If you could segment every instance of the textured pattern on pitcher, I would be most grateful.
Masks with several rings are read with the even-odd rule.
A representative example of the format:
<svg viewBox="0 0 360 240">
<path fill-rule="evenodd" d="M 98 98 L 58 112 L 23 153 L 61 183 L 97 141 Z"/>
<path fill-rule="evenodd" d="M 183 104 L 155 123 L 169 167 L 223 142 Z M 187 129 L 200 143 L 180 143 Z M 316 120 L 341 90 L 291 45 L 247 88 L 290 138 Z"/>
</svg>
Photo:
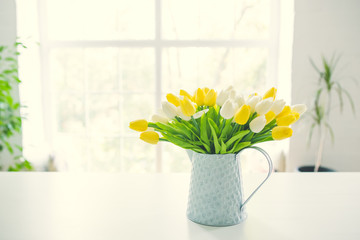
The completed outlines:
<svg viewBox="0 0 360 240">
<path fill-rule="evenodd" d="M 192 170 L 187 213 L 189 220 L 206 225 L 221 226 L 233 225 L 239 223 L 244 217 L 244 213 L 240 211 L 242 199 L 242 192 L 240 180 L 239 169 L 235 154 L 214 155 L 194 153 L 192 157 Z"/>
</svg>

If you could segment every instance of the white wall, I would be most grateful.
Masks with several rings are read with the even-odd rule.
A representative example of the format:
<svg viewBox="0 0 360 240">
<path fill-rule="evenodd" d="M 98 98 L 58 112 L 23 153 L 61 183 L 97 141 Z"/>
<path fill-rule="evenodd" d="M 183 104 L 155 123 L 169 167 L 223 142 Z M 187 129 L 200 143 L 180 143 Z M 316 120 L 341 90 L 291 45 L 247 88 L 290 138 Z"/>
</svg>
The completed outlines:
<svg viewBox="0 0 360 240">
<path fill-rule="evenodd" d="M 0 45 L 13 45 L 16 39 L 16 11 L 15 0 L 0 0 Z M 8 166 L 9 161 L 10 163 L 12 158 L 7 151 L 3 151 L 0 156 L 0 165 Z M 21 134 L 16 134 L 11 140 L 11 142 L 16 144 L 21 145 Z M 13 86 L 13 96 L 15 101 L 19 101 L 19 91 L 17 86 Z"/>
<path fill-rule="evenodd" d="M 294 38 L 293 47 L 292 72 L 292 103 L 300 103 L 305 102 L 309 103 L 314 94 L 317 82 L 317 76 L 309 62 L 309 57 L 315 59 L 319 64 L 321 53 L 329 57 L 335 52 L 342 54 L 338 69 L 337 79 L 342 79 L 343 86 L 348 89 L 354 100 L 356 106 L 357 118 L 353 116 L 349 104 L 345 107 L 345 111 L 341 116 L 338 110 L 334 110 L 331 116 L 331 121 L 335 134 L 335 145 L 331 145 L 330 136 L 327 142 L 324 152 L 323 165 L 331 167 L 339 171 L 360 171 L 360 127 L 359 123 L 360 115 L 360 76 L 359 72 L 360 66 L 360 1 L 356 0 L 295 0 Z M 318 139 L 314 137 L 310 148 L 306 147 L 309 128 L 304 121 L 294 128 L 294 135 L 291 140 L 290 147 L 290 156 L 288 160 L 287 169 L 291 171 L 297 166 L 307 164 L 314 164 L 315 152 L 318 146 Z M 343 79 L 347 77 L 354 77 L 358 79 L 359 86 L 349 79 Z M 334 101 L 335 105 L 338 105 L 338 101 Z"/>
</svg>

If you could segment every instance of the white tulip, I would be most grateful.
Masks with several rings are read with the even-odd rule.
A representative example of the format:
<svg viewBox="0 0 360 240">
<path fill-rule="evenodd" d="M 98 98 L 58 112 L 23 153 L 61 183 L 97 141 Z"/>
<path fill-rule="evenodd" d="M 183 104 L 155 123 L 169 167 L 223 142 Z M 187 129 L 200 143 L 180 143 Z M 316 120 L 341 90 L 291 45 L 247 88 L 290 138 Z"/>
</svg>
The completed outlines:
<svg viewBox="0 0 360 240">
<path fill-rule="evenodd" d="M 274 101 L 272 106 L 270 110 L 276 114 L 274 115 L 278 115 L 283 109 L 286 103 L 283 99 L 279 99 Z"/>
<path fill-rule="evenodd" d="M 242 107 L 241 106 L 245 104 L 245 100 L 243 96 L 241 95 L 235 97 L 235 101 L 238 105 L 238 106 Z"/>
<path fill-rule="evenodd" d="M 166 116 L 170 119 L 174 119 L 178 114 L 177 115 L 177 110 L 176 106 L 166 101 L 163 101 L 162 104 L 162 110 Z"/>
<path fill-rule="evenodd" d="M 251 113 L 255 112 L 255 107 L 257 103 L 261 101 L 262 98 L 259 96 L 253 96 L 246 101 L 246 105 L 249 105 L 251 110 Z"/>
<path fill-rule="evenodd" d="M 255 112 L 259 115 L 265 115 L 271 108 L 273 104 L 273 100 L 270 98 L 266 98 L 268 99 L 265 99 L 256 104 L 255 108 Z"/>
<path fill-rule="evenodd" d="M 186 116 L 186 115 L 182 113 L 184 112 L 182 112 L 180 107 L 177 107 L 176 110 L 177 115 L 181 118 L 186 121 L 188 121 L 192 118 L 190 116 Z"/>
<path fill-rule="evenodd" d="M 296 105 L 295 105 L 291 107 L 292 111 L 299 113 L 299 115 L 301 115 L 306 112 L 307 108 L 308 107 L 304 104 L 298 104 Z"/>
<path fill-rule="evenodd" d="M 222 106 L 226 101 L 229 97 L 229 95 L 227 91 L 221 90 L 216 99 L 216 103 L 218 106 Z"/>
<path fill-rule="evenodd" d="M 229 98 L 234 99 L 236 98 L 236 90 L 234 89 L 232 89 L 228 91 Z"/>
<path fill-rule="evenodd" d="M 152 118 L 152 122 L 157 123 L 155 122 L 167 123 L 169 122 L 169 118 L 167 118 L 167 117 L 160 114 L 153 114 L 151 120 Z"/>
<path fill-rule="evenodd" d="M 252 120 L 249 125 L 251 131 L 255 133 L 259 133 L 264 128 L 266 124 L 266 119 L 264 115 L 260 115 L 262 116 L 259 116 Z"/>
<path fill-rule="evenodd" d="M 223 118 L 228 119 L 232 118 L 234 115 L 236 111 L 237 105 L 233 103 L 233 101 L 229 99 L 223 104 L 223 105 L 220 110 L 220 114 Z"/>
<path fill-rule="evenodd" d="M 196 112 L 193 116 L 194 119 L 197 119 L 201 117 L 201 116 L 209 111 L 209 109 L 205 109 L 203 110 L 202 110 L 198 112 Z"/>
</svg>

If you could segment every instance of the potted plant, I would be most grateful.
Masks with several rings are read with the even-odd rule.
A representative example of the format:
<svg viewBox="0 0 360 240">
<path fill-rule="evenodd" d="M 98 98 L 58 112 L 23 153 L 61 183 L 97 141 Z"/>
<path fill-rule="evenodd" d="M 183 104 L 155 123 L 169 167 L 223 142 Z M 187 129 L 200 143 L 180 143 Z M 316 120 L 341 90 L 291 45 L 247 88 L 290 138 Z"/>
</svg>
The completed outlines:
<svg viewBox="0 0 360 240">
<path fill-rule="evenodd" d="M 299 172 L 331 172 L 335 170 L 321 165 L 325 143 L 329 136 L 329 134 L 334 145 L 334 132 L 330 124 L 330 119 L 331 113 L 335 108 L 333 105 L 332 97 L 335 95 L 338 99 L 340 104 L 340 111 L 342 112 L 344 104 L 344 97 L 348 100 L 351 106 L 353 113 L 355 113 L 355 107 L 351 96 L 349 93 L 334 76 L 335 71 L 337 64 L 340 60 L 340 56 L 333 55 L 333 57 L 329 60 L 322 56 L 321 66 L 319 68 L 311 58 L 310 62 L 315 70 L 318 74 L 318 86 L 313 102 L 312 108 L 308 113 L 311 119 L 309 135 L 309 146 L 314 132 L 316 129 L 319 136 L 318 152 L 317 150 L 316 156 L 315 165 L 297 167 Z"/>
<path fill-rule="evenodd" d="M 0 161 L 0 170 L 14 171 L 27 170 L 32 170 L 32 165 L 21 154 L 16 156 L 15 149 L 18 149 L 21 153 L 22 149 L 19 145 L 12 143 L 10 139 L 17 133 L 21 132 L 22 119 L 20 116 L 19 110 L 22 105 L 14 99 L 12 90 L 14 85 L 18 84 L 21 82 L 18 77 L 18 68 L 16 56 L 20 54 L 17 50 L 18 46 L 26 47 L 21 43 L 17 42 L 12 46 L 0 46 L 0 154 L 7 150 L 10 154 L 12 158 L 12 163 L 4 169 Z"/>
<path fill-rule="evenodd" d="M 214 89 L 204 88 L 198 88 L 193 95 L 183 90 L 177 95 L 169 93 L 166 97 L 167 101 L 162 102 L 162 109 L 156 114 L 152 116 L 152 122 L 142 119 L 131 122 L 129 128 L 141 132 L 140 139 L 151 144 L 156 144 L 160 141 L 169 142 L 187 150 L 192 164 L 191 180 L 189 193 L 187 215 L 190 220 L 197 223 L 214 226 L 225 226 L 237 224 L 246 218 L 244 207 L 248 201 L 272 173 L 272 163 L 270 158 L 264 150 L 253 145 L 266 141 L 281 140 L 292 136 L 290 125 L 294 124 L 306 110 L 306 106 L 301 104 L 290 107 L 281 99 L 276 99 L 276 88 L 272 88 L 262 96 L 255 93 L 246 98 L 237 94 L 234 88 L 230 87 L 217 93 Z M 243 199 L 239 156 L 242 151 L 250 148 L 260 151 L 267 159 L 269 166 L 269 173 L 265 179 L 247 199 Z"/>
</svg>

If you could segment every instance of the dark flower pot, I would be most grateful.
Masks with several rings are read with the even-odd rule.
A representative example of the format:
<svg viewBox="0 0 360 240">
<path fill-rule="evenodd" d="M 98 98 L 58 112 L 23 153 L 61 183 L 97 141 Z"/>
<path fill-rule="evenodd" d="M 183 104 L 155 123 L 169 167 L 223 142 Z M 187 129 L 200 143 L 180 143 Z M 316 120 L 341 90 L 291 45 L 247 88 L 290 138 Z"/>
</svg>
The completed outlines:
<svg viewBox="0 0 360 240">
<path fill-rule="evenodd" d="M 300 172 L 314 172 L 314 170 L 315 166 L 313 165 L 309 165 L 307 166 L 301 166 L 297 168 L 297 171 Z M 333 169 L 329 168 L 320 166 L 318 172 L 337 172 Z"/>
</svg>

